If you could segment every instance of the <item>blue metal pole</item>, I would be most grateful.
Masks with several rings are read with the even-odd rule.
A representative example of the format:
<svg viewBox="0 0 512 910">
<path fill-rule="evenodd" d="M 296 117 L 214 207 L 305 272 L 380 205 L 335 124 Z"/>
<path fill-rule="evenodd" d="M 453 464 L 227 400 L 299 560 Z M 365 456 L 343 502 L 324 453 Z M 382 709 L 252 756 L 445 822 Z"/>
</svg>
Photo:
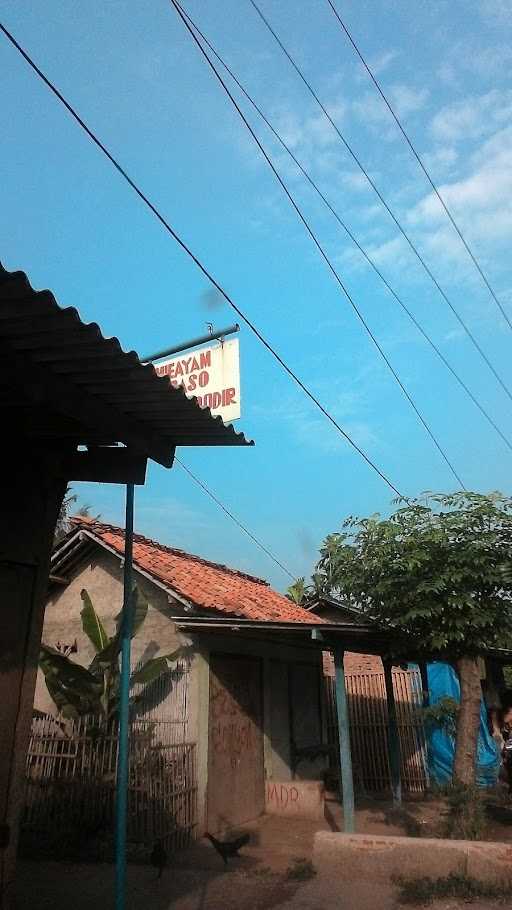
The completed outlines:
<svg viewBox="0 0 512 910">
<path fill-rule="evenodd" d="M 125 547 L 124 558 L 124 587 L 121 626 L 121 665 L 119 695 L 119 736 L 116 793 L 115 842 L 116 868 L 116 882 L 115 905 L 116 910 L 125 910 L 126 904 L 126 841 L 129 764 L 129 701 L 131 668 L 130 663 L 131 642 L 133 622 L 133 573 L 132 569 L 133 555 L 134 484 L 127 484 L 126 495 Z"/>
<path fill-rule="evenodd" d="M 355 809 L 353 777 L 350 738 L 349 717 L 343 658 L 345 652 L 341 649 L 336 649 L 334 653 L 336 688 L 336 699 L 338 723 L 342 794 L 344 829 L 345 833 L 353 833 L 355 829 Z"/>
</svg>

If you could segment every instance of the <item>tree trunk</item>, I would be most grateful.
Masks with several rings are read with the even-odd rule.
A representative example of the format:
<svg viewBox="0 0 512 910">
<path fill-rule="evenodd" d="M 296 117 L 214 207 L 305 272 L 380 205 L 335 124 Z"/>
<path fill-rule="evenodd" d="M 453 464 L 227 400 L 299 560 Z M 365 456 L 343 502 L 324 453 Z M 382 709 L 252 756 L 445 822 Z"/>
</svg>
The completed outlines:
<svg viewBox="0 0 512 910">
<path fill-rule="evenodd" d="M 481 697 L 482 693 L 478 660 L 468 657 L 462 657 L 457 660 L 456 664 L 459 676 L 461 692 L 460 709 L 457 722 L 456 745 L 454 768 L 454 778 L 461 783 L 468 785 L 474 784 L 476 779 L 476 764 L 480 717 Z"/>
</svg>

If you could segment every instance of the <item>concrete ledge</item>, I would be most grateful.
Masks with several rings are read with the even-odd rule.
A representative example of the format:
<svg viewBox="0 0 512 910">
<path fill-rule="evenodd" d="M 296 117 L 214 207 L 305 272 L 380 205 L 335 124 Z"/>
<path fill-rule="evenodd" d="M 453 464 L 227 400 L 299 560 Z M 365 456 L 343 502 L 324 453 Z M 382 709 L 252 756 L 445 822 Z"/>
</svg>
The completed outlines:
<svg viewBox="0 0 512 910">
<path fill-rule="evenodd" d="M 267 814 L 299 818 L 324 819 L 325 814 L 324 799 L 324 787 L 322 782 L 314 781 L 289 781 L 283 782 L 275 781 L 268 779 L 266 783 L 265 796 L 266 794 L 265 809 Z"/>
<path fill-rule="evenodd" d="M 388 881 L 394 876 L 401 875 L 409 877 L 427 876 L 437 878 L 453 873 L 469 875 L 480 880 L 512 883 L 512 844 L 368 835 L 352 835 L 318 831 L 314 840 L 314 864 L 320 875 L 340 877 L 348 881 L 366 879 L 370 876 L 374 881 Z"/>
</svg>

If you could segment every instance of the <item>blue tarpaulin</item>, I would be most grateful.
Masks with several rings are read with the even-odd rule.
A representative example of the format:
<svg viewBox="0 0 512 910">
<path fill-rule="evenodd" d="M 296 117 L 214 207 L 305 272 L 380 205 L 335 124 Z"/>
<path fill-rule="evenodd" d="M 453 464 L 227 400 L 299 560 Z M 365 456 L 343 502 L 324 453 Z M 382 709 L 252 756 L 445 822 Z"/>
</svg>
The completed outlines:
<svg viewBox="0 0 512 910">
<path fill-rule="evenodd" d="M 434 728 L 427 732 L 429 771 L 432 780 L 442 785 L 450 782 L 452 777 L 455 748 L 454 738 L 442 729 Z M 477 784 L 482 787 L 490 787 L 496 784 L 500 762 L 499 751 L 488 729 L 486 708 L 482 698 L 477 758 Z M 453 668 L 449 664 L 438 662 L 427 665 L 430 705 L 435 704 L 446 696 L 460 702 L 460 688 L 457 676 Z"/>
</svg>

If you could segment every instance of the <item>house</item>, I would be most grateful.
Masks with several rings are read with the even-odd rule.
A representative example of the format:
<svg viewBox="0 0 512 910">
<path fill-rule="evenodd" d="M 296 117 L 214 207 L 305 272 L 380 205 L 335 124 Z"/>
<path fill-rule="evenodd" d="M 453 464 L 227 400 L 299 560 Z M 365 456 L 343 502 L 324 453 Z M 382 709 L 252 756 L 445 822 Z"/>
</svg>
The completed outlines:
<svg viewBox="0 0 512 910">
<path fill-rule="evenodd" d="M 149 605 L 146 621 L 132 643 L 132 663 L 173 651 L 184 642 L 192 644 L 191 667 L 148 710 L 161 725 L 173 723 L 183 742 L 195 749 L 196 831 L 229 829 L 257 816 L 265 810 L 266 795 L 272 801 L 285 794 L 287 781 L 321 780 L 326 764 L 326 722 L 322 685 L 322 649 L 313 632 L 324 627 L 324 621 L 291 602 L 260 579 L 135 534 L 133 552 L 135 581 Z M 70 532 L 54 551 L 42 640 L 49 645 L 78 643 L 77 661 L 87 666 L 93 657 L 92 645 L 82 631 L 80 591 L 85 588 L 105 625 L 112 629 L 122 601 L 122 565 L 124 550 L 124 531 L 96 520 L 76 519 Z M 40 671 L 36 689 L 35 708 L 41 712 L 56 712 Z M 278 782 L 282 789 L 272 788 L 272 782 Z M 290 797 L 296 799 L 296 785 Z"/>
</svg>

